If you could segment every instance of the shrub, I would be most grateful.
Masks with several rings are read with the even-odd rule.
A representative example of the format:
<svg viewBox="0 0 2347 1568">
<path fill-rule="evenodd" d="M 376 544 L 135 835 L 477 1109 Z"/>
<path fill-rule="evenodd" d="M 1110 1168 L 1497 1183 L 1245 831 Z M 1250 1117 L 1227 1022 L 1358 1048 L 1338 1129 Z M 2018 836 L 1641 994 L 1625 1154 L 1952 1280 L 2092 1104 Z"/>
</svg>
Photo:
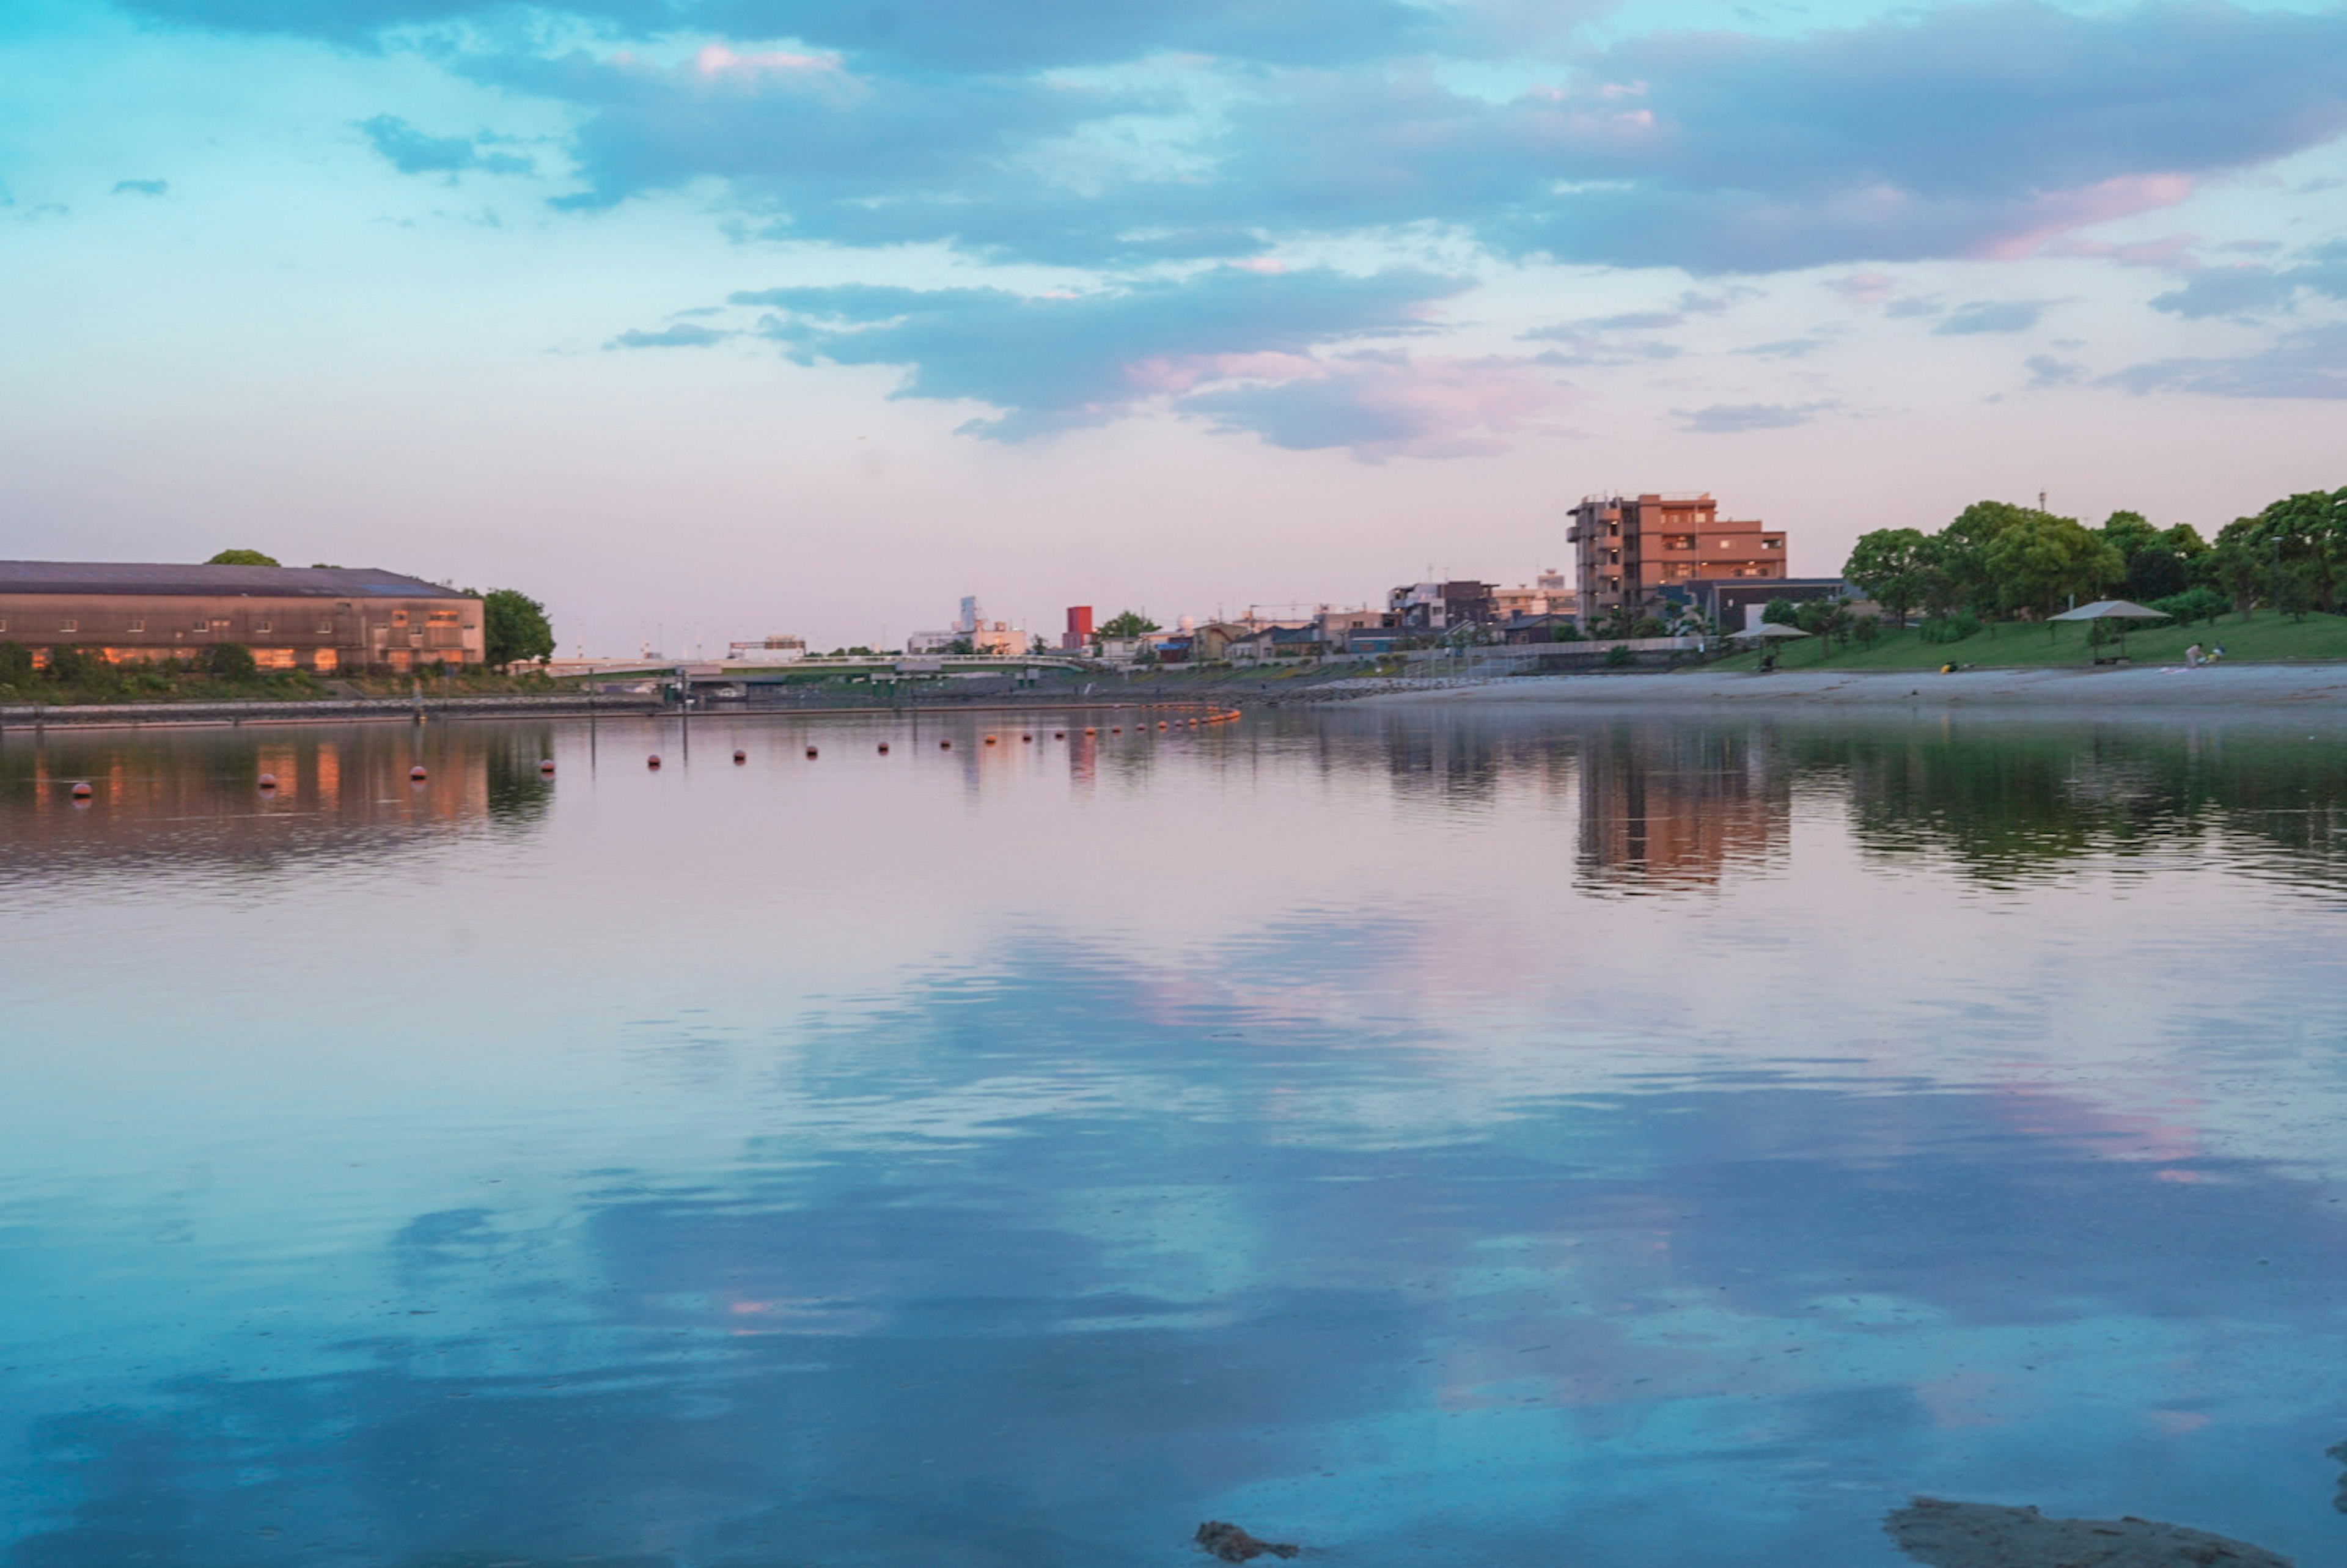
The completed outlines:
<svg viewBox="0 0 2347 1568">
<path fill-rule="evenodd" d="M 1919 629 L 1919 634 L 1927 643 L 1942 644 L 1962 641 L 1978 633 L 1983 626 L 1979 617 L 1968 610 L 1960 610 L 1949 614 L 1927 618 Z"/>
<path fill-rule="evenodd" d="M 1625 644 L 1616 643 L 1608 649 L 1604 661 L 1605 667 L 1617 669 L 1630 667 L 1635 661 L 1635 654 Z"/>
<path fill-rule="evenodd" d="M 34 659 L 30 650 L 14 641 L 0 642 L 0 684 L 20 686 L 29 681 L 34 672 Z"/>
<path fill-rule="evenodd" d="M 217 677 L 232 680 L 249 680 L 256 673 L 257 666 L 250 648 L 231 642 L 212 645 L 205 653 L 204 662 L 207 671 Z"/>
<path fill-rule="evenodd" d="M 2147 608 L 2160 610 L 2181 625 L 2188 626 L 2196 620 L 2213 622 L 2230 607 L 2230 600 L 2223 594 L 2205 585 L 2146 602 Z"/>
<path fill-rule="evenodd" d="M 65 645 L 52 649 L 48 659 L 47 672 L 52 681 L 61 683 L 79 683 L 88 678 L 98 661 L 83 649 L 75 645 Z"/>
</svg>

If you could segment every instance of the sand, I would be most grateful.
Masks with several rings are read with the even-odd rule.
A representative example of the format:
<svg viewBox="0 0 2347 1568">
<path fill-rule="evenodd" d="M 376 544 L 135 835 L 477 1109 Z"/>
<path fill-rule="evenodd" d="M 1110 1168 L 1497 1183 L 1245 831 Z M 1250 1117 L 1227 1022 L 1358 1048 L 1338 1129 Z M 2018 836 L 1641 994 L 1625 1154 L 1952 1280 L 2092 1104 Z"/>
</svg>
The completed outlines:
<svg viewBox="0 0 2347 1568">
<path fill-rule="evenodd" d="M 1676 706 L 1822 710 L 2084 709 L 2163 711 L 2262 709 L 2347 712 L 2347 663 L 2297 665 L 2232 665 L 2188 670 L 2178 667 L 2030 669 L 1968 671 L 1944 675 L 1934 672 L 1799 671 L 1771 673 L 1694 670 L 1671 672 L 1515 677 L 1412 690 L 1389 689 L 1359 699 L 1376 704 L 1410 702 L 1653 708 Z"/>
<path fill-rule="evenodd" d="M 1906 1554 L 1932 1568 L 2292 1568 L 2290 1560 L 2247 1543 L 2179 1526 L 2128 1517 L 2115 1521 L 2053 1519 L 2035 1510 L 1916 1498 L 1909 1507 L 1891 1512 L 1884 1527 Z"/>
</svg>

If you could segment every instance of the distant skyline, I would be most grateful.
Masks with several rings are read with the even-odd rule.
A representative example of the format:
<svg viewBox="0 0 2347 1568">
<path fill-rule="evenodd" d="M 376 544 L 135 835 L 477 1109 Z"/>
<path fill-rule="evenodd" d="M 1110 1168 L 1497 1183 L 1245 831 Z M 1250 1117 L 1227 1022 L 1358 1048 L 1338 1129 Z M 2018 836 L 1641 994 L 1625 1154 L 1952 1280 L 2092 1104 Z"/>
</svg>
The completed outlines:
<svg viewBox="0 0 2347 1568">
<path fill-rule="evenodd" d="M 1516 582 L 1567 562 L 1565 511 L 1585 491 L 1710 489 L 1728 512 L 1787 528 L 1795 574 L 1830 574 L 1865 528 L 1939 524 L 1983 497 L 2216 527 L 2282 494 L 2347 481 L 2347 6 L 2332 5 L 1769 5 L 1221 0 L 589 0 L 539 6 L 447 0 L 15 0 L 0 26 L 0 557 L 200 559 L 226 546 L 527 590 L 549 603 L 565 654 L 800 632 L 823 648 L 945 624 L 963 594 L 1050 637 L 1068 603 L 1204 616 L 1255 603 L 1360 602 L 1428 572 Z"/>
</svg>

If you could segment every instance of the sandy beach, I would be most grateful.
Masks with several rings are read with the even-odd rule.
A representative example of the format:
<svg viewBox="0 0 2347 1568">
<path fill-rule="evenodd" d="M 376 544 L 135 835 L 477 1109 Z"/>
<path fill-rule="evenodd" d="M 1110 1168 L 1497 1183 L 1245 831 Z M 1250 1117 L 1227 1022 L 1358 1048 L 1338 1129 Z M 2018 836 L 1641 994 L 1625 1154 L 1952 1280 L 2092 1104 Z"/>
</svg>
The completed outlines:
<svg viewBox="0 0 2347 1568">
<path fill-rule="evenodd" d="M 1632 706 L 1692 705 L 1809 709 L 2191 710 L 2334 710 L 2347 714 L 2347 664 L 2068 669 L 1982 670 L 1955 672 L 1799 671 L 1767 674 L 1698 670 L 1651 674 L 1598 674 L 1509 678 L 1485 682 L 1378 693 L 1360 700 L 1377 703 L 1415 702 Z"/>
</svg>

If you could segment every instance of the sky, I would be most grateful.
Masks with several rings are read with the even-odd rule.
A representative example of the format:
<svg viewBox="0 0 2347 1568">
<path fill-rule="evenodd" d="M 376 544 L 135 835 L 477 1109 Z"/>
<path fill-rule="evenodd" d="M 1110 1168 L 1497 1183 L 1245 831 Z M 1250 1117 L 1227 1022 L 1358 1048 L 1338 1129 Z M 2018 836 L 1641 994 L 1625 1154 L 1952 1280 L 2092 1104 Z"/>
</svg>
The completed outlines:
<svg viewBox="0 0 2347 1568">
<path fill-rule="evenodd" d="M 882 646 L 949 621 L 959 596 L 1047 633 L 1071 603 L 1173 617 L 1369 600 L 1430 573 L 1516 583 L 1568 560 L 1564 513 L 1584 493 L 1697 489 L 1788 533 L 1796 574 L 1832 574 L 1866 528 L 1935 526 L 1984 497 L 2214 528 L 2277 497 L 2347 479 L 2347 5 L 1645 3 L 1576 0 L 584 0 L 542 6 L 458 0 L 9 0 L 0 20 L 0 557 L 190 560 L 230 546 L 534 593 L 550 606 L 563 652 L 694 651 L 775 631 Z"/>
</svg>

